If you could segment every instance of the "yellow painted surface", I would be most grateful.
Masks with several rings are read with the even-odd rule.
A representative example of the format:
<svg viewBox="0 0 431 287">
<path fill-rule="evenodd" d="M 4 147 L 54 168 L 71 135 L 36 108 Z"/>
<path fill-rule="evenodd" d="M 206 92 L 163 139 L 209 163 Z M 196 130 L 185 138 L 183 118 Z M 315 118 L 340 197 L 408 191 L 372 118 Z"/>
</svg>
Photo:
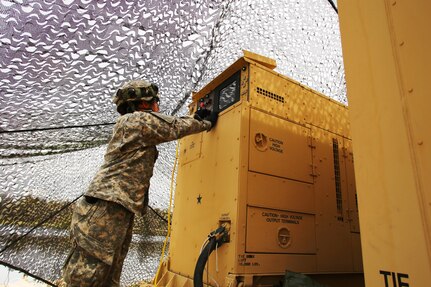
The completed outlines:
<svg viewBox="0 0 431 287">
<path fill-rule="evenodd" d="M 361 235 L 366 286 L 431 286 L 431 149 L 430 116 L 431 94 L 429 85 L 431 72 L 431 19 L 429 15 L 431 8 L 431 2 L 419 0 L 405 1 L 392 1 L 357 0 L 355 1 L 339 1 L 340 23 L 348 94 L 358 196 Z"/>
<path fill-rule="evenodd" d="M 252 109 L 251 112 L 250 131 L 249 164 L 249 170 L 263 174 L 268 174 L 277 177 L 290 179 L 298 181 L 311 183 L 313 182 L 312 171 L 312 151 L 310 147 L 310 129 L 306 127 L 278 118 L 266 113 Z"/>
<path fill-rule="evenodd" d="M 251 61 L 258 63 L 270 69 L 274 69 L 277 65 L 275 60 L 258 54 L 248 51 L 245 50 L 243 51 L 244 55 L 244 59 L 245 57 L 248 62 L 252 62 Z"/>
<path fill-rule="evenodd" d="M 239 133 L 241 111 L 240 107 L 232 107 L 228 112 L 220 115 L 217 127 L 217 132 L 205 132 L 184 138 L 180 143 L 180 154 L 186 154 L 190 151 L 185 151 L 191 142 L 197 142 L 202 137 L 201 157 L 197 160 L 190 162 L 185 161 L 180 157 L 177 180 L 172 230 L 172 239 L 170 247 L 170 271 L 183 274 L 193 277 L 193 271 L 203 243 L 209 233 L 217 228 L 221 217 L 232 219 L 236 218 L 237 208 L 239 153 L 240 146 L 238 137 Z M 219 250 L 219 274 L 212 274 L 217 282 L 223 282 L 226 274 L 231 271 L 233 261 L 235 261 L 233 248 L 224 248 Z M 233 231 L 237 226 L 237 221 L 232 221 Z M 235 231 L 231 235 L 231 240 L 236 240 Z M 211 263 L 213 269 L 215 264 Z"/>
<path fill-rule="evenodd" d="M 316 254 L 315 227 L 315 215 L 281 210 L 248 206 L 247 211 L 247 237 L 246 252 L 251 253 L 279 253 Z M 278 232 L 287 231 L 281 234 L 282 237 L 280 241 L 271 236 L 255 236 L 260 233 L 268 235 L 280 233 Z"/>
<path fill-rule="evenodd" d="M 195 95 L 190 110 L 194 111 L 200 99 L 212 107 L 218 106 L 215 97 L 222 93 L 232 79 L 238 79 L 238 101 L 220 113 L 217 125 L 213 130 L 184 138 L 180 142 L 180 157 L 177 181 L 169 261 L 159 286 L 182 281 L 177 277 L 192 278 L 196 262 L 202 245 L 208 234 L 224 222 L 230 222 L 230 242 L 226 243 L 210 256 L 208 271 L 211 279 L 203 278 L 207 284 L 234 287 L 241 281 L 246 286 L 261 286 L 256 282 L 278 283 L 284 275 L 285 270 L 315 274 L 344 274 L 343 280 L 351 280 L 352 286 L 361 286 L 361 260 L 357 208 L 351 207 L 355 199 L 354 177 L 347 108 L 340 104 L 272 70 L 276 62 L 263 56 L 244 53 L 249 57 L 242 57 Z"/>
</svg>

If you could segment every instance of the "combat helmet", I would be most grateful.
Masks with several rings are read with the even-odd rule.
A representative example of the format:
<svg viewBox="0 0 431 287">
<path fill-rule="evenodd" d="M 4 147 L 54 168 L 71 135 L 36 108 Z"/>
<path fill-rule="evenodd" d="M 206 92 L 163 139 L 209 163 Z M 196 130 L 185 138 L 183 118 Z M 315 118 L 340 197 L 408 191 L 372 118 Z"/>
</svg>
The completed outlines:
<svg viewBox="0 0 431 287">
<path fill-rule="evenodd" d="M 124 114 L 131 111 L 135 110 L 137 105 L 142 101 L 150 101 L 154 100 L 159 101 L 158 90 L 158 86 L 145 80 L 132 80 L 123 85 L 116 93 L 112 101 L 117 105 L 117 110 L 120 114 Z"/>
</svg>

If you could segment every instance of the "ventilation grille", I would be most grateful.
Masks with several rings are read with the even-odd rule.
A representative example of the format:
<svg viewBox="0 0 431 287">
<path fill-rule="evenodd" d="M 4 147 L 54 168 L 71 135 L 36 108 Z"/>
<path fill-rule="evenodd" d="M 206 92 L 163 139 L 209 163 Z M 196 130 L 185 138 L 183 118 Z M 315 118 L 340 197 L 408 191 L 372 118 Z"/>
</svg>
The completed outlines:
<svg viewBox="0 0 431 287">
<path fill-rule="evenodd" d="M 340 163 L 339 162 L 339 144 L 337 139 L 333 139 L 333 152 L 334 166 L 335 180 L 336 202 L 337 211 L 338 217 L 336 218 L 340 221 L 343 221 L 343 213 L 341 185 Z"/>
<path fill-rule="evenodd" d="M 269 98 L 270 98 L 279 102 L 284 103 L 285 101 L 284 97 L 278 95 L 274 93 L 268 91 L 261 88 L 257 87 L 257 93 Z"/>
</svg>

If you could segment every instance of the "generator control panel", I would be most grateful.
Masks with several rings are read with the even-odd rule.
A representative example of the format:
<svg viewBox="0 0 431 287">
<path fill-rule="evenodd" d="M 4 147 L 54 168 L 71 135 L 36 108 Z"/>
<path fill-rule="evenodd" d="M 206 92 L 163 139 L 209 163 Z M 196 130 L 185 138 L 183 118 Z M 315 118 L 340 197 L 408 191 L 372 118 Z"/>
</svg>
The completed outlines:
<svg viewBox="0 0 431 287">
<path fill-rule="evenodd" d="M 214 93 L 212 93 L 204 96 L 203 98 L 199 99 L 198 103 L 197 110 L 204 109 L 206 109 L 212 111 L 214 110 L 213 106 L 214 100 Z"/>
<path fill-rule="evenodd" d="M 206 109 L 212 112 L 220 112 L 226 109 L 235 103 L 239 101 L 240 89 L 240 71 L 239 71 L 233 75 L 222 83 L 209 93 L 204 96 L 198 100 L 197 105 L 197 110 Z"/>
</svg>

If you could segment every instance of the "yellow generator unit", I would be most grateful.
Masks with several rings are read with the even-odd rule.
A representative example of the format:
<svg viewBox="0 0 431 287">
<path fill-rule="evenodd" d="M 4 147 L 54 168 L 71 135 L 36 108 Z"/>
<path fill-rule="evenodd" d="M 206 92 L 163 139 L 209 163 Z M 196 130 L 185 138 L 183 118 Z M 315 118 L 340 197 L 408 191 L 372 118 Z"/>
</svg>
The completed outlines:
<svg viewBox="0 0 431 287">
<path fill-rule="evenodd" d="M 307 274 L 317 281 L 330 286 L 363 286 L 361 249 L 353 162 L 352 145 L 350 137 L 347 107 L 272 70 L 277 66 L 274 60 L 245 51 L 243 56 L 195 95 L 190 109 L 192 113 L 202 108 L 220 112 L 218 122 L 214 130 L 186 137 L 180 141 L 180 157 L 177 178 L 169 258 L 157 281 L 156 286 L 193 286 L 193 278 L 201 265 L 206 263 L 206 270 L 201 266 L 200 275 L 203 285 L 214 286 L 282 286 L 283 276 L 287 270 Z M 218 243 L 210 250 L 203 248 L 215 237 Z"/>
</svg>

